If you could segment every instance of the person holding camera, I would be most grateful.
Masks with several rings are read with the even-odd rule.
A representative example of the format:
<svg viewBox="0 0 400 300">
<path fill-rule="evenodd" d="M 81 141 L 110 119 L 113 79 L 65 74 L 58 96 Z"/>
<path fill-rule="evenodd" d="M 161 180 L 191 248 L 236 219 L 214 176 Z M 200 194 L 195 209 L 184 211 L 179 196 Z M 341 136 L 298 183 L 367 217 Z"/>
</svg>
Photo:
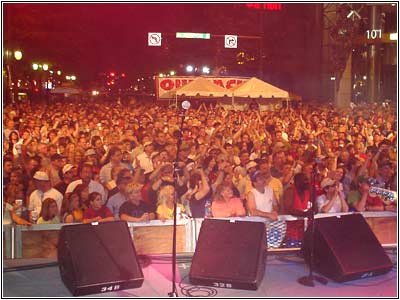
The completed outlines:
<svg viewBox="0 0 400 300">
<path fill-rule="evenodd" d="M 316 201 L 318 209 L 318 212 L 323 213 L 331 213 L 348 212 L 349 208 L 347 203 L 343 195 L 340 191 L 338 182 L 328 177 L 327 177 L 322 180 L 321 184 L 321 188 L 324 193 L 317 197 Z"/>
</svg>

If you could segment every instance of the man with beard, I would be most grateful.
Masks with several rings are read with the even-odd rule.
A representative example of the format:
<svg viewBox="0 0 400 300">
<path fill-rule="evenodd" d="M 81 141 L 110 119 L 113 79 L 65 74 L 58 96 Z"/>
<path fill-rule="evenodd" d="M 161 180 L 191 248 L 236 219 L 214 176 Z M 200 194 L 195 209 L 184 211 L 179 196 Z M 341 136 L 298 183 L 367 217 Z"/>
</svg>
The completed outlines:
<svg viewBox="0 0 400 300">
<path fill-rule="evenodd" d="M 166 137 L 164 132 L 162 131 L 158 131 L 154 138 L 153 144 L 154 150 L 155 151 L 159 152 L 163 150 L 166 144 Z"/>
<path fill-rule="evenodd" d="M 83 185 L 87 191 L 88 195 L 89 194 L 93 192 L 97 192 L 102 195 L 102 200 L 104 205 L 107 199 L 107 196 L 103 186 L 98 182 L 92 179 L 93 177 L 93 167 L 91 164 L 87 163 L 83 163 L 80 168 L 79 175 L 80 178 L 76 180 L 71 182 L 68 186 L 65 193 L 67 194 L 72 192 L 78 184 L 83 184 Z"/>
<path fill-rule="evenodd" d="M 309 207 L 311 203 L 312 199 L 311 190 L 311 186 L 308 177 L 303 173 L 299 173 L 294 176 L 294 184 L 287 189 L 284 193 L 282 199 L 281 213 L 301 217 L 305 217 L 309 215 Z M 296 248 L 301 246 L 301 241 L 303 237 L 304 233 L 304 220 L 287 221 L 286 237 L 285 241 L 286 247 L 292 247 Z"/>
<path fill-rule="evenodd" d="M 308 177 L 303 173 L 299 173 L 294 176 L 294 184 L 287 189 L 284 193 L 282 199 L 282 214 L 288 214 L 301 217 L 304 217 L 308 215 L 308 211 L 311 200 L 311 192 L 310 183 Z"/>
<path fill-rule="evenodd" d="M 62 181 L 58 182 L 54 187 L 56 189 L 62 194 L 64 195 L 67 188 L 70 183 L 75 179 L 76 175 L 77 168 L 74 165 L 70 164 L 66 164 L 62 169 Z"/>
</svg>

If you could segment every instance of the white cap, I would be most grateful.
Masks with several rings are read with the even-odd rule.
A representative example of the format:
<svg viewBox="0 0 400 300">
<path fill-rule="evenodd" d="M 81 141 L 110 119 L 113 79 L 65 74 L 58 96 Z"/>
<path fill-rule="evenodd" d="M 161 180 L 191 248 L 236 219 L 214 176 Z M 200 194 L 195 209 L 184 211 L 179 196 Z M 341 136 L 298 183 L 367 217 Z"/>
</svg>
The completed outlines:
<svg viewBox="0 0 400 300">
<path fill-rule="evenodd" d="M 38 171 L 34 174 L 33 178 L 37 180 L 48 181 L 49 179 L 49 177 L 47 173 L 42 171 Z"/>
<path fill-rule="evenodd" d="M 256 167 L 257 165 L 257 163 L 253 161 L 250 161 L 250 162 L 246 164 L 246 170 L 248 170 L 253 167 Z"/>
<path fill-rule="evenodd" d="M 75 168 L 75 166 L 71 164 L 66 164 L 62 169 L 62 173 L 64 174 L 71 170 L 71 169 Z"/>
<path fill-rule="evenodd" d="M 323 179 L 321 183 L 321 188 L 323 189 L 328 186 L 334 185 L 336 182 L 336 181 L 328 177 L 327 177 Z"/>
</svg>

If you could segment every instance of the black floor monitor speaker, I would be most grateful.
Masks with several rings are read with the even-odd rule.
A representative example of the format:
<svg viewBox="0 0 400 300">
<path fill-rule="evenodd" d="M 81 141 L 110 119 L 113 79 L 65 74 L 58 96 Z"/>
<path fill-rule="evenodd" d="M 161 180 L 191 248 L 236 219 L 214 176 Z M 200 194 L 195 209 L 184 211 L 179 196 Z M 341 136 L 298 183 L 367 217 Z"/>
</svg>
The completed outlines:
<svg viewBox="0 0 400 300">
<path fill-rule="evenodd" d="M 314 242 L 314 269 L 319 273 L 337 282 L 342 282 L 374 276 L 386 273 L 392 269 L 393 264 L 367 223 L 361 214 L 346 215 L 322 218 L 315 219 Z M 309 226 L 304 236 L 303 251 L 306 262 L 310 264 L 311 226 Z"/>
<path fill-rule="evenodd" d="M 261 282 L 265 271 L 266 245 L 266 229 L 265 224 L 260 222 L 238 221 L 211 219 L 205 219 L 202 223 L 196 248 L 192 261 L 189 277 L 191 283 L 197 285 L 204 285 L 227 288 L 251 290 L 256 290 Z"/>
<path fill-rule="evenodd" d="M 136 253 L 126 221 L 115 221 L 92 224 L 67 225 L 62 227 L 60 232 L 58 244 L 58 262 L 61 277 L 65 285 L 71 292 L 75 296 L 107 292 L 140 287 L 143 283 L 144 279 L 142 271 L 137 259 Z"/>
</svg>

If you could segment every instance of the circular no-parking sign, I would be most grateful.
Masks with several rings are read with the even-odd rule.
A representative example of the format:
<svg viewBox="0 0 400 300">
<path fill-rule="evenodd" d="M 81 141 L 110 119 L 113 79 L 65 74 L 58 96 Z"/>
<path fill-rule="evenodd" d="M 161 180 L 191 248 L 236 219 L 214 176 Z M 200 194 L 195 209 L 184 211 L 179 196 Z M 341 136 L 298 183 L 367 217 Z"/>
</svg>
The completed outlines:
<svg viewBox="0 0 400 300">
<path fill-rule="evenodd" d="M 225 35 L 225 48 L 237 48 L 237 36 L 235 35 Z"/>
<path fill-rule="evenodd" d="M 161 46 L 161 42 L 162 38 L 161 37 L 161 33 L 150 33 L 149 31 L 148 36 L 148 45 L 151 46 Z"/>
</svg>

